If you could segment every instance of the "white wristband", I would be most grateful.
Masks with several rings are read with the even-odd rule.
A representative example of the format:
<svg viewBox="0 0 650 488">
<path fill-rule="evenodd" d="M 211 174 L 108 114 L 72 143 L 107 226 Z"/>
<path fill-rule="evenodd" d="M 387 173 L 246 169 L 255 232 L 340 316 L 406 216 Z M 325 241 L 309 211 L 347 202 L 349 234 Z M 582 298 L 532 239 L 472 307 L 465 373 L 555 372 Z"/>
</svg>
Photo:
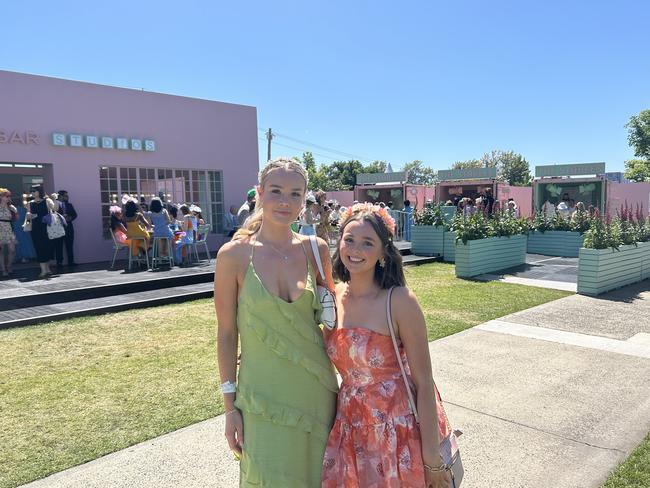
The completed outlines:
<svg viewBox="0 0 650 488">
<path fill-rule="evenodd" d="M 221 392 L 224 394 L 236 393 L 236 383 L 234 383 L 230 381 L 225 381 L 227 382 L 222 383 L 220 387 L 221 388 Z"/>
</svg>

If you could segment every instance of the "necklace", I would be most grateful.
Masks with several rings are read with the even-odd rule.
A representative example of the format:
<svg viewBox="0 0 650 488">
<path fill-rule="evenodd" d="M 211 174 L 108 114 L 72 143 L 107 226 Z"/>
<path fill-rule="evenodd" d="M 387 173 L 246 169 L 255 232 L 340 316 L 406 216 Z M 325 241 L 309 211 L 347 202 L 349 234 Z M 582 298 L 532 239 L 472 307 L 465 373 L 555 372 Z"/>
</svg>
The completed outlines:
<svg viewBox="0 0 650 488">
<path fill-rule="evenodd" d="M 283 258 L 284 261 L 288 261 L 289 257 L 289 256 L 279 250 L 269 242 L 265 242 L 267 243 L 263 243 L 263 245 L 267 245 L 274 251 Z M 290 247 L 293 242 L 293 237 L 292 236 L 290 243 Z"/>
</svg>

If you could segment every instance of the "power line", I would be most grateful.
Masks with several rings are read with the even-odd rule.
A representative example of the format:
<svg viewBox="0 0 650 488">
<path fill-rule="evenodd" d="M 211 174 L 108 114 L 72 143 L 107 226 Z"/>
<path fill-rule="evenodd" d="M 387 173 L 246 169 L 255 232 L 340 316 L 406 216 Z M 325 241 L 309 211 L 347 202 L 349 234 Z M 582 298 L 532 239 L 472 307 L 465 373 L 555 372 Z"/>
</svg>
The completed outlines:
<svg viewBox="0 0 650 488">
<path fill-rule="evenodd" d="M 368 163 L 375 161 L 370 158 L 363 157 L 342 151 L 330 148 L 310 142 L 288 136 L 277 132 L 273 132 L 273 135 L 279 137 L 304 145 L 308 147 L 313 147 L 325 151 L 329 153 L 336 154 L 349 158 L 354 159 Z M 260 128 L 258 130 L 266 134 L 266 131 Z M 335 160 L 339 158 L 328 158 Z"/>
<path fill-rule="evenodd" d="M 334 161 L 340 160 L 340 158 L 337 158 L 318 153 L 311 151 L 309 151 L 309 149 L 292 146 L 276 142 L 274 142 L 274 145 L 276 145 L 291 149 L 302 152 L 302 153 L 307 152 L 312 152 L 313 155 L 328 159 Z M 268 140 L 265 138 L 261 137 L 257 138 L 261 141 L 265 142 Z"/>
</svg>

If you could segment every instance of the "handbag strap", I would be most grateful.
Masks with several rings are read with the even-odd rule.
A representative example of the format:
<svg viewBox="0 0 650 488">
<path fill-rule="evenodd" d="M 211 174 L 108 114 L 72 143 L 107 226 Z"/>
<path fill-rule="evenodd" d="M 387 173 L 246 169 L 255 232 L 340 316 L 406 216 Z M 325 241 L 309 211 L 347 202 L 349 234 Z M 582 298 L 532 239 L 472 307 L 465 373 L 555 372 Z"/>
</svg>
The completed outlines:
<svg viewBox="0 0 650 488">
<path fill-rule="evenodd" d="M 309 238 L 314 256 L 318 269 L 320 275 L 322 280 L 325 281 L 325 275 L 317 243 L 316 236 L 310 234 Z"/>
<path fill-rule="evenodd" d="M 399 350 L 396 338 L 392 319 L 391 306 L 391 298 L 394 287 L 391 287 L 388 291 L 388 295 L 386 305 L 387 319 L 389 327 L 390 336 L 392 341 L 393 347 L 396 354 L 401 373 L 407 392 L 409 405 L 416 421 L 419 425 L 419 417 L 413 392 L 408 381 Z M 432 379 L 434 387 L 434 393 L 437 398 L 437 407 L 441 409 L 446 424 L 449 428 L 449 421 L 443 406 L 441 397 L 434 379 Z"/>
<path fill-rule="evenodd" d="M 401 373 L 407 392 L 409 405 L 417 423 L 419 424 L 419 418 L 413 393 L 409 384 L 399 350 L 396 338 L 392 319 L 391 302 L 392 294 L 394 287 L 391 287 L 388 291 L 386 306 L 387 319 L 389 328 L 390 335 Z"/>
</svg>

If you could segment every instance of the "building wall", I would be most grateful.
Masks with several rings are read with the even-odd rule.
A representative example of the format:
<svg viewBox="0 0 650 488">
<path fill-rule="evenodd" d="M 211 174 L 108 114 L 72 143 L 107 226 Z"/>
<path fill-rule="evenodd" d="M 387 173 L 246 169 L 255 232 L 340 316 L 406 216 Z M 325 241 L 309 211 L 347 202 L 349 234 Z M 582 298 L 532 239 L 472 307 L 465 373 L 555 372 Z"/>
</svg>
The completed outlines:
<svg viewBox="0 0 650 488">
<path fill-rule="evenodd" d="M 328 200 L 333 200 L 337 201 L 340 205 L 345 206 L 352 206 L 354 199 L 354 191 L 350 190 L 347 191 L 343 190 L 341 191 L 327 191 L 326 194 Z"/>
<path fill-rule="evenodd" d="M 255 107 L 231 104 L 10 72 L 0 70 L 0 129 L 8 133 L 15 131 L 30 131 L 38 136 L 38 143 L 0 143 L 0 161 L 52 164 L 52 181 L 44 188 L 49 192 L 66 188 L 80 216 L 75 222 L 76 252 L 80 263 L 109 259 L 112 243 L 103 238 L 102 231 L 99 180 L 99 166 L 222 170 L 225 212 L 232 205 L 240 205 L 245 198 L 246 191 L 256 183 L 258 167 L 257 122 Z M 60 147 L 51 145 L 52 132 L 73 133 L 88 135 L 153 139 L 156 143 L 156 152 Z M 210 247 L 214 250 L 223 240 L 221 236 L 210 235 Z"/>
<path fill-rule="evenodd" d="M 510 198 L 513 198 L 519 210 L 520 217 L 528 217 L 533 216 L 532 187 L 522 187 L 506 185 L 502 185 L 504 186 L 499 188 L 498 197 L 502 203 Z"/>
<path fill-rule="evenodd" d="M 627 202 L 628 206 L 635 210 L 637 204 L 643 208 L 643 212 L 645 216 L 649 215 L 648 211 L 650 208 L 650 183 L 626 183 L 608 182 L 607 191 L 607 201 L 611 214 L 615 215 L 617 210 Z"/>
</svg>

